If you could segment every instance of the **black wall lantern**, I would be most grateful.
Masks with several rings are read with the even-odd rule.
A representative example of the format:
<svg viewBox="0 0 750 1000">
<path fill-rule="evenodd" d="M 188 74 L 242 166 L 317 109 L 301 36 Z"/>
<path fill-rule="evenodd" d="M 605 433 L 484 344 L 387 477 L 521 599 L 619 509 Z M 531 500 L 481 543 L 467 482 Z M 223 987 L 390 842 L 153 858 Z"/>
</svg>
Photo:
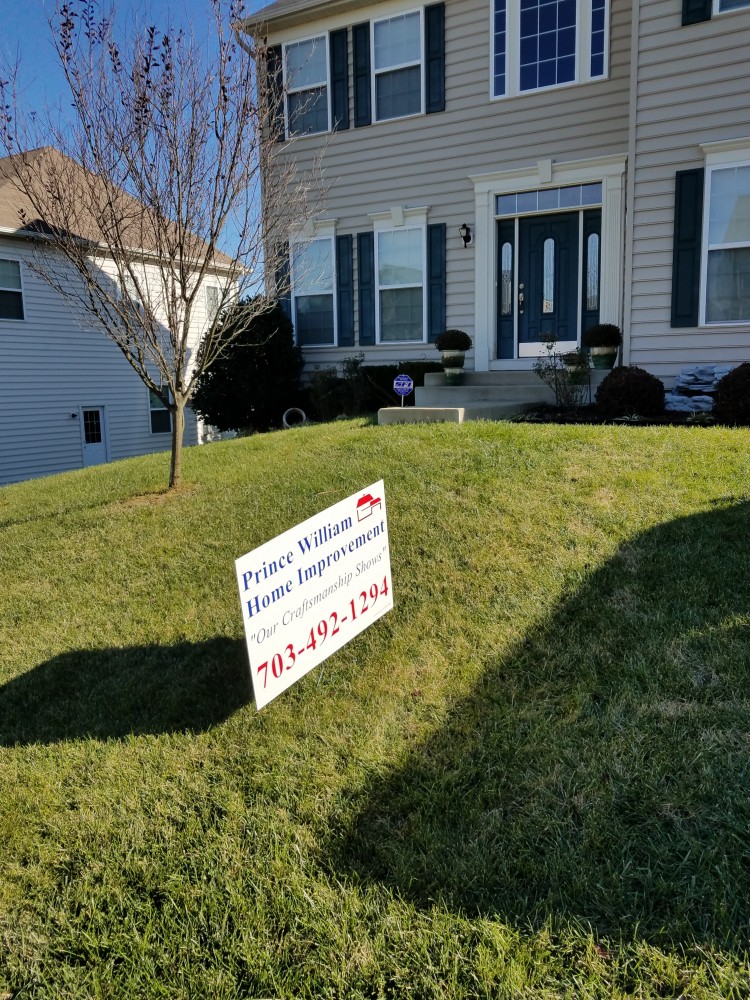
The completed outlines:
<svg viewBox="0 0 750 1000">
<path fill-rule="evenodd" d="M 463 243 L 465 249 L 471 244 L 472 240 L 472 235 L 470 226 L 465 223 L 460 226 L 458 231 Z"/>
</svg>

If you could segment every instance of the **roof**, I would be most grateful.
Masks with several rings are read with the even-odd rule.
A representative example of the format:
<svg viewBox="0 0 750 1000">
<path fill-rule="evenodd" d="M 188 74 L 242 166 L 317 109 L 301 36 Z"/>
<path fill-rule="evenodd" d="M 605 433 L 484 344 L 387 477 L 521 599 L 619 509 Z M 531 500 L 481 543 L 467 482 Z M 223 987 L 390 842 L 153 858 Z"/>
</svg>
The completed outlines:
<svg viewBox="0 0 750 1000">
<path fill-rule="evenodd" d="M 360 9 L 365 5 L 357 0 L 275 0 L 239 22 L 241 28 L 250 33 L 263 33 L 266 26 L 278 29 L 304 24 L 318 17 Z"/>
<path fill-rule="evenodd" d="M 107 237 L 94 215 L 83 207 L 101 190 L 102 197 L 106 192 L 105 184 L 83 167 L 53 147 L 45 146 L 16 155 L 36 170 L 38 165 L 54 180 L 53 187 L 64 191 L 66 200 L 78 198 L 80 206 L 71 209 L 70 217 L 75 219 L 77 232 L 69 234 L 73 237 L 106 246 Z M 24 237 L 51 231 L 50 220 L 39 218 L 27 196 L 20 190 L 16 174 L 17 167 L 14 157 L 0 158 L 0 228 Z M 122 236 L 131 241 L 133 249 L 144 250 L 148 253 L 156 253 L 158 242 L 143 204 L 120 188 L 115 188 L 111 196 L 118 204 Z M 231 258 L 217 250 L 214 254 L 214 261 L 219 268 L 233 264 Z M 200 257 L 200 248 L 207 246 L 196 237 L 196 256 Z M 23 211 L 25 221 L 20 220 Z"/>
</svg>

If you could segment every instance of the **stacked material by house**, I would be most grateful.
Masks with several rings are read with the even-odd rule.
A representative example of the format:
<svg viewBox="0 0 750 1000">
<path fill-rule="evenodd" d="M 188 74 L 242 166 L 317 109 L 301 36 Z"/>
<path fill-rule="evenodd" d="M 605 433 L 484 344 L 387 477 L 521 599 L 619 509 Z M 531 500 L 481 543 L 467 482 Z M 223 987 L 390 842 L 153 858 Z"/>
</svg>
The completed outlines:
<svg viewBox="0 0 750 1000">
<path fill-rule="evenodd" d="M 713 409 L 713 395 L 719 380 L 732 369 L 733 365 L 695 365 L 684 368 L 675 380 L 672 390 L 665 395 L 665 406 L 667 411 L 692 413 L 709 412 Z"/>
</svg>

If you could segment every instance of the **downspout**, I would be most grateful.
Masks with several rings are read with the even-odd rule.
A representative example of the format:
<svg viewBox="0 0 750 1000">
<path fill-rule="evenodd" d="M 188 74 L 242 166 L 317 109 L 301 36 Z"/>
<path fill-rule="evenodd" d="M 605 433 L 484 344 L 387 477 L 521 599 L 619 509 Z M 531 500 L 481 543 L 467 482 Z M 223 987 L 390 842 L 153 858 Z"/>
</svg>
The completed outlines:
<svg viewBox="0 0 750 1000">
<path fill-rule="evenodd" d="M 630 69 L 627 178 L 626 193 L 624 294 L 623 309 L 623 333 L 622 364 L 630 365 L 631 353 L 632 288 L 633 274 L 634 216 L 638 93 L 640 18 L 641 0 L 632 0 L 631 46 Z"/>
</svg>

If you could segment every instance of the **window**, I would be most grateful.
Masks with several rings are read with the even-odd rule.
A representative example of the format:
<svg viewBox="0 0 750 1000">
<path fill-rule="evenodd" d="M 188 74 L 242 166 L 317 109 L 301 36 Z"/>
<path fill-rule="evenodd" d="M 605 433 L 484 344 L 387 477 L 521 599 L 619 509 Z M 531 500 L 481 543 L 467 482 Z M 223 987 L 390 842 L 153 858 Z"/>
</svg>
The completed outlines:
<svg viewBox="0 0 750 1000">
<path fill-rule="evenodd" d="M 709 154 L 706 175 L 706 192 L 704 214 L 703 281 L 703 316 L 705 324 L 750 322 L 750 161 L 734 163 L 711 165 Z"/>
<path fill-rule="evenodd" d="M 396 342 L 423 341 L 425 337 L 425 229 L 421 226 L 377 231 L 376 236 L 377 316 L 380 342 Z"/>
<path fill-rule="evenodd" d="M 605 76 L 607 72 L 608 0 L 494 0 L 492 29 L 493 37 L 493 97 L 512 96 L 541 89 L 583 82 Z"/>
<path fill-rule="evenodd" d="M 720 13 L 730 11 L 750 6 L 750 0 L 714 0 L 714 13 Z"/>
<path fill-rule="evenodd" d="M 205 297 L 206 317 L 209 325 L 213 323 L 219 311 L 219 287 L 208 285 L 205 288 Z"/>
<path fill-rule="evenodd" d="M 377 121 L 422 113 L 423 88 L 422 73 L 422 11 L 416 11 L 373 22 L 372 42 L 373 48 L 372 61 L 374 77 L 374 114 Z"/>
<path fill-rule="evenodd" d="M 333 346 L 336 342 L 335 292 L 334 275 L 334 241 L 332 237 L 318 238 L 291 248 L 291 270 L 294 326 L 297 343 L 302 346 L 322 345 Z"/>
<path fill-rule="evenodd" d="M 7 259 L 0 259 L 0 319 L 24 320 L 23 296 L 21 280 L 20 265 L 18 261 Z"/>
<path fill-rule="evenodd" d="M 328 70 L 327 37 L 323 35 L 314 38 L 285 45 L 284 54 L 285 81 L 286 85 L 287 135 L 305 135 L 329 131 Z"/>
<path fill-rule="evenodd" d="M 153 390 L 149 390 L 150 423 L 152 434 L 166 433 L 170 433 L 172 428 L 171 421 L 171 414 L 163 402 Z M 166 386 L 160 386 L 161 390 L 166 394 L 168 391 Z"/>
</svg>

